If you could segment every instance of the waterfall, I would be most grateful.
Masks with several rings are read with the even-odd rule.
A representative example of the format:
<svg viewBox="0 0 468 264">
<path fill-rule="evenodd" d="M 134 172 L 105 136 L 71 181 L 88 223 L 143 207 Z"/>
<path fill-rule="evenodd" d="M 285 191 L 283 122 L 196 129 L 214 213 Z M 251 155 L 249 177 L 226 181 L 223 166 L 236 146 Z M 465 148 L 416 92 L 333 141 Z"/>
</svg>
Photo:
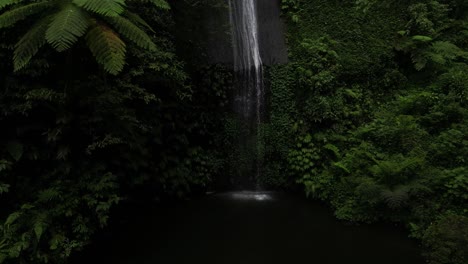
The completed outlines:
<svg viewBox="0 0 468 264">
<path fill-rule="evenodd" d="M 255 0 L 229 0 L 230 12 L 230 18 L 232 30 L 232 34 L 234 59 L 234 67 L 239 79 L 237 80 L 241 82 L 240 90 L 235 99 L 235 109 L 246 118 L 260 123 L 264 98 L 263 75 L 263 66 L 260 54 L 259 37 L 256 6 Z"/>
<path fill-rule="evenodd" d="M 242 131 L 240 134 L 239 143 L 240 155 L 249 156 L 245 153 L 250 153 L 250 160 L 244 162 L 244 168 L 239 168 L 238 172 L 245 189 L 245 185 L 252 185 L 259 176 L 261 172 L 262 160 L 261 153 L 260 126 L 263 118 L 264 106 L 264 102 L 263 63 L 260 55 L 259 34 L 256 5 L 256 0 L 229 0 L 230 20 L 232 31 L 232 42 L 234 58 L 234 67 L 236 78 L 237 88 L 234 98 L 234 110 L 237 114 L 241 123 Z M 252 179 L 255 174 L 256 179 Z"/>
</svg>

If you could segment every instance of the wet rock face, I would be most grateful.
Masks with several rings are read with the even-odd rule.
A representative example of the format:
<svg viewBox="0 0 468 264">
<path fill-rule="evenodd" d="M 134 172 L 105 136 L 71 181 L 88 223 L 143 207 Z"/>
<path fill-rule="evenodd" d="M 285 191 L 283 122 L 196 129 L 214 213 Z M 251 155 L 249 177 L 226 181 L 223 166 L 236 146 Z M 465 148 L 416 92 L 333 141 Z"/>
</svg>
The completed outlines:
<svg viewBox="0 0 468 264">
<path fill-rule="evenodd" d="M 230 65 L 234 64 L 228 0 L 207 0 L 203 1 L 187 0 L 175 1 L 173 8 L 176 24 L 176 35 L 180 44 L 178 48 L 183 54 L 197 61 L 203 60 L 203 62 L 211 64 L 218 63 Z M 257 6 L 260 48 L 260 52 L 262 59 L 264 65 L 287 63 L 287 52 L 284 34 L 284 24 L 280 17 L 280 0 L 257 0 Z"/>
<path fill-rule="evenodd" d="M 287 62 L 287 50 L 285 42 L 285 26 L 280 17 L 280 0 L 257 0 L 257 8 L 260 38 L 260 51 L 264 65 L 282 64 Z"/>
</svg>

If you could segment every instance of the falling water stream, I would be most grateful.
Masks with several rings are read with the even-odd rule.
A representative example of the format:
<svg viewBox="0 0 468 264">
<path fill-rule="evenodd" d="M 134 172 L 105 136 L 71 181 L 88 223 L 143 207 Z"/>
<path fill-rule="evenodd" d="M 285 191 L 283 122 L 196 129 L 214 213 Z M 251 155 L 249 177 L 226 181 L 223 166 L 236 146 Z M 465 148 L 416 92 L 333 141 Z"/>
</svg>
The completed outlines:
<svg viewBox="0 0 468 264">
<path fill-rule="evenodd" d="M 262 110 L 264 103 L 263 70 L 262 69 L 263 65 L 260 53 L 259 37 L 256 6 L 255 0 L 229 0 L 230 12 L 230 18 L 233 36 L 234 64 L 235 70 L 239 77 L 242 85 L 235 99 L 235 109 L 246 118 L 257 122 L 257 124 L 261 122 Z"/>
<path fill-rule="evenodd" d="M 237 87 L 234 97 L 234 110 L 243 124 L 243 131 L 239 136 L 239 146 L 241 155 L 246 152 L 254 152 L 253 156 L 250 157 L 251 163 L 247 162 L 246 166 L 238 172 L 237 177 L 242 179 L 239 187 L 246 188 L 251 188 L 259 177 L 262 168 L 260 126 L 264 116 L 265 95 L 263 77 L 263 65 L 260 53 L 259 34 L 259 27 L 257 19 L 256 0 L 229 0 L 229 4 L 230 20 L 232 32 L 232 42 L 234 58 L 234 65 Z M 253 179 L 250 175 L 255 175 L 257 179 Z M 259 189 L 258 184 L 254 188 Z"/>
</svg>

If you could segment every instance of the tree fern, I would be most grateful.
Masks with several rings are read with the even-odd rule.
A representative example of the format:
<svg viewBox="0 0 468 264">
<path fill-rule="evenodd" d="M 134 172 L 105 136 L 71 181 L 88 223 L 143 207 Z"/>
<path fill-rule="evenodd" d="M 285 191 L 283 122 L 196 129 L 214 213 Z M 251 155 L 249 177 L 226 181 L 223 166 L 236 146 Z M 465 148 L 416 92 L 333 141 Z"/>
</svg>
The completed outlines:
<svg viewBox="0 0 468 264">
<path fill-rule="evenodd" d="M 87 15 L 74 5 L 72 4 L 68 4 L 61 9 L 53 18 L 51 23 L 46 33 L 46 38 L 47 42 L 53 46 L 56 50 L 60 52 L 65 50 L 71 47 L 77 41 L 79 37 L 83 36 L 86 32 L 86 30 L 89 26 L 90 22 Z"/>
<path fill-rule="evenodd" d="M 153 43 L 151 39 L 144 31 L 134 24 L 129 20 L 125 18 L 119 16 L 117 17 L 113 17 L 109 20 L 114 26 L 118 32 L 130 40 L 140 47 L 150 50 L 155 50 L 156 48 L 155 44 Z"/>
<path fill-rule="evenodd" d="M 26 65 L 28 64 L 31 59 L 46 42 L 45 37 L 46 32 L 50 22 L 50 17 L 47 17 L 35 24 L 20 40 L 15 46 L 14 57 L 13 59 L 15 71 L 22 69 Z"/>
<path fill-rule="evenodd" d="M 0 0 L 0 10 L 5 7 L 11 5 L 19 3 L 23 1 L 24 0 Z"/>
<path fill-rule="evenodd" d="M 117 16 L 122 13 L 125 9 L 125 0 L 73 0 L 73 3 L 85 9 L 101 15 L 108 16 Z"/>
<path fill-rule="evenodd" d="M 1 15 L 0 16 L 0 28 L 3 28 L 8 27 L 13 25 L 19 21 L 23 20 L 30 16 L 38 13 L 46 9 L 51 4 L 48 2 L 41 2 L 39 3 L 33 3 L 13 9 L 6 12 Z"/>
<path fill-rule="evenodd" d="M 142 28 L 143 27 L 154 32 L 148 24 L 139 16 L 126 10 L 126 0 L 66 0 L 59 1 L 43 0 L 28 1 L 20 0 L 0 0 L 0 10 L 9 6 L 14 6 L 9 10 L 0 15 L 0 28 L 10 27 L 32 15 L 37 15 L 38 22 L 34 23 L 15 46 L 13 59 L 15 71 L 25 67 L 31 59 L 45 43 L 49 43 L 53 48 L 60 52 L 71 48 L 82 36 L 87 35 L 86 39 L 90 48 L 98 63 L 104 66 L 105 70 L 115 75 L 123 69 L 126 45 L 112 29 L 104 25 L 101 20 L 106 20 L 120 35 L 133 42 L 139 47 L 150 50 L 156 50 L 156 46 Z M 137 3 L 152 3 L 158 8 L 167 10 L 170 6 L 165 0 L 127 0 Z M 92 43 L 92 41 L 105 41 L 102 43 Z M 90 25 L 94 25 L 90 32 L 89 29 Z"/>
<path fill-rule="evenodd" d="M 128 18 L 128 19 L 134 23 L 144 26 L 147 29 L 154 33 L 155 32 L 151 26 L 143 19 L 137 14 L 134 13 L 129 11 L 126 11 L 124 14 L 124 16 Z"/>
<path fill-rule="evenodd" d="M 90 30 L 86 36 L 87 44 L 99 64 L 103 65 L 105 70 L 112 74 L 116 74 L 120 72 L 123 68 L 125 61 L 126 45 L 113 30 L 101 24 L 97 24 L 95 27 Z"/>
</svg>

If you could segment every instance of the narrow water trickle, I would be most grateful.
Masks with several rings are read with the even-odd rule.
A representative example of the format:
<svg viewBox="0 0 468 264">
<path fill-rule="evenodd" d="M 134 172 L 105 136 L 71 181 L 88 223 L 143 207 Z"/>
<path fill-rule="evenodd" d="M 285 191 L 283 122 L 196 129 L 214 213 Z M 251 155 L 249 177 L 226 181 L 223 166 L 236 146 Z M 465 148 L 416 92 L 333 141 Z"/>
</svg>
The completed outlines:
<svg viewBox="0 0 468 264">
<path fill-rule="evenodd" d="M 256 0 L 229 0 L 230 19 L 232 31 L 232 40 L 234 59 L 234 66 L 236 78 L 237 88 L 234 98 L 234 110 L 239 119 L 241 130 L 239 137 L 239 143 L 240 155 L 245 155 L 244 167 L 237 169 L 237 178 L 236 187 L 247 188 L 258 187 L 257 180 L 260 175 L 263 161 L 261 153 L 260 126 L 263 120 L 264 112 L 264 103 L 265 97 L 263 75 L 263 63 L 260 55 L 259 34 L 259 30 L 257 18 Z M 256 176 L 254 179 L 252 175 Z"/>
</svg>

